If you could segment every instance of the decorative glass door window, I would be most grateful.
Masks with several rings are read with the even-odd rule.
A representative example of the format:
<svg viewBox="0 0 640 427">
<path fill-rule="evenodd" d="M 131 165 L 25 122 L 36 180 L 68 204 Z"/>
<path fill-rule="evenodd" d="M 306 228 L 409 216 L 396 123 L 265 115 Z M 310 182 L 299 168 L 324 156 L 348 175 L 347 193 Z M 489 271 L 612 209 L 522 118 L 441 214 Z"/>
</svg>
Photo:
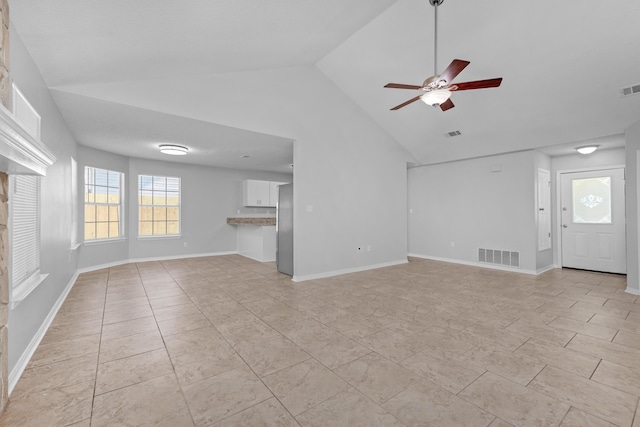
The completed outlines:
<svg viewBox="0 0 640 427">
<path fill-rule="evenodd" d="M 573 223 L 611 224 L 612 220 L 611 203 L 611 177 L 608 176 L 594 178 L 578 179 L 572 179 L 573 217 Z"/>
</svg>

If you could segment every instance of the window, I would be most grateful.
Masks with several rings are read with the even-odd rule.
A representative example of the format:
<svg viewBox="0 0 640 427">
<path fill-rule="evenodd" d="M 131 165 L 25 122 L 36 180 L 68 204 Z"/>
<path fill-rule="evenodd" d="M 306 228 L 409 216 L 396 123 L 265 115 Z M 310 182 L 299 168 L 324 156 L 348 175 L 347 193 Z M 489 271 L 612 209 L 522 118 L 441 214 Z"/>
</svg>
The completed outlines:
<svg viewBox="0 0 640 427">
<path fill-rule="evenodd" d="M 123 227 L 122 215 L 123 181 L 123 173 L 86 166 L 85 171 L 85 185 L 84 196 L 85 200 L 84 235 L 84 240 L 88 241 L 121 238 Z"/>
<path fill-rule="evenodd" d="M 10 175 L 9 179 L 10 189 L 9 201 L 10 205 L 11 254 L 11 272 L 12 300 L 21 301 L 43 278 L 40 273 L 40 176 Z"/>
<path fill-rule="evenodd" d="M 143 237 L 148 236 L 180 236 L 180 178 L 174 177 L 151 176 L 147 175 L 139 175 L 139 236 Z"/>
</svg>

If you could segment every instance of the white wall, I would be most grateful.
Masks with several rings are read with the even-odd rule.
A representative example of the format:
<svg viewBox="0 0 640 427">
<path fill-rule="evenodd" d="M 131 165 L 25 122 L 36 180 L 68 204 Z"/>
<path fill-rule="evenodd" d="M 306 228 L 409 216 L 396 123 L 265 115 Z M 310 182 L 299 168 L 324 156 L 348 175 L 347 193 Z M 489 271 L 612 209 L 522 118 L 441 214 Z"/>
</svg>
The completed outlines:
<svg viewBox="0 0 640 427">
<path fill-rule="evenodd" d="M 20 358 L 28 350 L 31 343 L 64 290 L 76 273 L 77 254 L 70 250 L 72 230 L 71 156 L 76 156 L 76 143 L 60 114 L 36 66 L 23 44 L 17 31 L 11 26 L 11 77 L 29 101 L 42 117 L 42 140 L 57 157 L 56 163 L 47 170 L 47 176 L 42 178 L 41 185 L 41 271 L 49 276 L 28 297 L 9 313 L 9 368 L 10 372 L 15 368 Z"/>
<path fill-rule="evenodd" d="M 535 272 L 537 267 L 537 237 L 535 219 L 535 164 L 533 151 L 522 152 L 412 168 L 408 170 L 409 254 L 414 255 L 460 262 L 473 263 L 478 262 L 478 248 L 486 248 L 520 252 L 520 269 L 529 272 Z M 491 172 L 499 167 L 500 172 Z"/>
<path fill-rule="evenodd" d="M 638 172 L 640 164 L 640 120 L 627 128 L 625 132 L 626 146 L 626 159 L 625 180 L 626 186 L 627 252 L 627 291 L 636 295 L 640 295 L 640 277 L 639 264 L 640 266 L 638 243 L 640 239 L 639 232 L 639 220 L 638 216 L 640 212 L 638 205 L 640 201 L 638 194 L 640 187 L 639 179 L 640 175 Z"/>
<path fill-rule="evenodd" d="M 79 170 L 81 175 L 85 166 L 90 166 L 114 170 L 125 173 L 125 240 L 85 244 L 80 249 L 79 267 L 84 268 L 139 259 L 187 256 L 191 255 L 233 252 L 237 251 L 236 226 L 226 225 L 226 218 L 238 215 L 238 210 L 242 214 L 275 214 L 275 208 L 242 208 L 242 180 L 247 179 L 256 179 L 291 182 L 292 175 L 288 174 L 254 171 L 243 171 L 124 157 L 85 147 L 79 146 Z M 143 174 L 181 177 L 181 236 L 174 238 L 138 238 L 137 176 Z M 82 175 L 78 182 L 83 185 Z M 82 188 L 78 191 L 82 196 Z M 79 221 L 83 221 L 82 214 Z"/>
<path fill-rule="evenodd" d="M 187 80 L 179 78 L 107 83 L 62 88 L 73 93 L 181 116 L 294 139 L 294 216 L 295 224 L 294 258 L 295 276 L 300 280 L 367 267 L 406 261 L 407 236 L 406 231 L 406 162 L 416 160 L 337 87 L 315 65 L 290 68 L 192 76 Z M 371 252 L 356 253 L 358 245 L 372 246 Z M 160 97 L 163 103 L 155 102 Z"/>
</svg>

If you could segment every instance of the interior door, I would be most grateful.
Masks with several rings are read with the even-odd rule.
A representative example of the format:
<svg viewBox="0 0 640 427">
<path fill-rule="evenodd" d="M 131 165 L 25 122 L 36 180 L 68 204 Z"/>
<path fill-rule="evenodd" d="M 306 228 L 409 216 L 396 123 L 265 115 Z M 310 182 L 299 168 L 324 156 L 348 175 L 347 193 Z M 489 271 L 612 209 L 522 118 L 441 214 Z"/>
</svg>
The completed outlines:
<svg viewBox="0 0 640 427">
<path fill-rule="evenodd" d="M 590 270 L 615 273 L 626 273 L 625 201 L 624 196 L 624 168 L 561 174 L 561 200 L 562 266 Z"/>
</svg>

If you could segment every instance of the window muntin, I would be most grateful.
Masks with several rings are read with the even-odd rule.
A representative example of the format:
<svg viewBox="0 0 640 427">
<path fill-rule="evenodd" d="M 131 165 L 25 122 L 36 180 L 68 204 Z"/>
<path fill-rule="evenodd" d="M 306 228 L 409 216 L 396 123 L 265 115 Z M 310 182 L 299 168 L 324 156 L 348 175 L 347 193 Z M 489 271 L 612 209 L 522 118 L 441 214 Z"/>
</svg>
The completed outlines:
<svg viewBox="0 0 640 427">
<path fill-rule="evenodd" d="M 143 237 L 152 236 L 180 236 L 180 178 L 176 177 L 153 176 L 147 175 L 140 175 L 138 180 L 139 196 L 139 236 Z"/>
<path fill-rule="evenodd" d="M 85 202 L 84 229 L 84 241 L 91 241 L 120 238 L 123 236 L 122 217 L 123 183 L 124 173 L 86 166 L 85 171 L 85 188 L 84 192 Z"/>
</svg>

